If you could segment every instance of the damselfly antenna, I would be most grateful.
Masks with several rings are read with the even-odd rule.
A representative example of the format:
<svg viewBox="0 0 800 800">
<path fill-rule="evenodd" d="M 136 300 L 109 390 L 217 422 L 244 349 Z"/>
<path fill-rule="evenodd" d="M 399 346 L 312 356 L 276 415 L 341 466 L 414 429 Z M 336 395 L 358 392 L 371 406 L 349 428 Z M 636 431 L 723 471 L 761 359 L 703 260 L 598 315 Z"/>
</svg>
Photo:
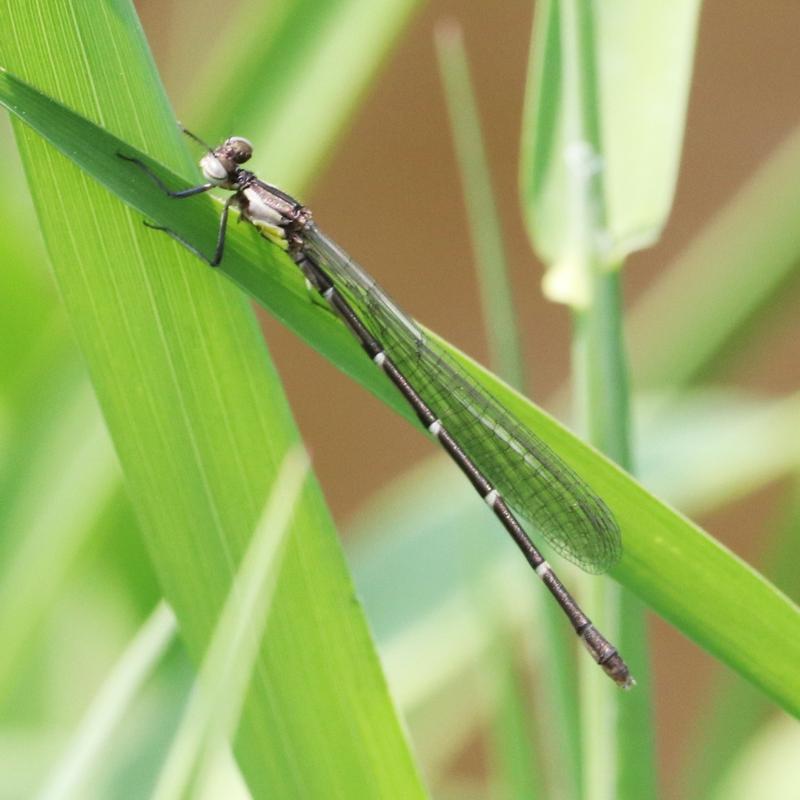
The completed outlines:
<svg viewBox="0 0 800 800">
<path fill-rule="evenodd" d="M 184 126 L 179 121 L 178 125 L 182 133 L 190 138 L 200 145 L 210 153 L 214 153 L 214 149 L 198 136 Z"/>
</svg>

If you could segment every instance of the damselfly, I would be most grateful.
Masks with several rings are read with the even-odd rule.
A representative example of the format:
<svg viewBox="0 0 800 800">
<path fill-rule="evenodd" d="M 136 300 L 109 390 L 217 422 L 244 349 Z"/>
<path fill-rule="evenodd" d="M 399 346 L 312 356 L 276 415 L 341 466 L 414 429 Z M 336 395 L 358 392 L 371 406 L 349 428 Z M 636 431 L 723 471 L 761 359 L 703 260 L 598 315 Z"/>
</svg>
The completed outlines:
<svg viewBox="0 0 800 800">
<path fill-rule="evenodd" d="M 621 557 L 621 539 L 617 523 L 605 504 L 570 467 L 476 382 L 443 348 L 429 338 L 343 250 L 317 228 L 308 209 L 289 195 L 240 167 L 252 157 L 252 144 L 242 137 L 232 137 L 213 150 L 191 134 L 207 151 L 199 162 L 206 183 L 174 192 L 140 159 L 119 155 L 144 171 L 162 191 L 174 198 L 186 198 L 219 188 L 234 192 L 224 201 L 215 250 L 210 257 L 169 229 L 147 223 L 151 227 L 167 232 L 212 266 L 218 266 L 223 256 L 228 216 L 231 208 L 286 250 L 313 289 L 320 294 L 357 339 L 364 351 L 395 385 L 429 433 L 434 436 L 487 503 L 569 619 L 578 636 L 600 666 L 620 687 L 629 688 L 634 681 L 614 646 L 597 631 L 528 536 L 511 509 L 531 522 L 557 551 L 589 572 L 604 572 Z"/>
</svg>

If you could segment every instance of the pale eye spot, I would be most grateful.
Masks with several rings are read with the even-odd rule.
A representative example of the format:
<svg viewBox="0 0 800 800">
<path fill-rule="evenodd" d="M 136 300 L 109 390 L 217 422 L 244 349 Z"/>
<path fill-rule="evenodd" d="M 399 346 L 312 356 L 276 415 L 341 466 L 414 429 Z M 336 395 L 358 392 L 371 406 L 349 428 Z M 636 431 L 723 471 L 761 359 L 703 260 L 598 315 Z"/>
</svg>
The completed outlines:
<svg viewBox="0 0 800 800">
<path fill-rule="evenodd" d="M 203 173 L 209 180 L 216 181 L 225 180 L 228 176 L 227 172 L 222 164 L 213 154 L 208 154 L 201 159 L 200 165 Z"/>
</svg>

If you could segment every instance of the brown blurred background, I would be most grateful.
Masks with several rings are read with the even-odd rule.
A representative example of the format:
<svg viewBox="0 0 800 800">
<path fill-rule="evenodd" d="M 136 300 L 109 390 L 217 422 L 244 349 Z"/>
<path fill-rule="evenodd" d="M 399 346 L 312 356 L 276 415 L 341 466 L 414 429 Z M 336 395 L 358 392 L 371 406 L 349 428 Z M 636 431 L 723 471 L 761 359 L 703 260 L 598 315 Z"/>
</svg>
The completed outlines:
<svg viewBox="0 0 800 800">
<path fill-rule="evenodd" d="M 437 22 L 455 18 L 463 27 L 505 230 L 519 317 L 523 325 L 530 394 L 543 406 L 569 375 L 569 318 L 565 309 L 544 301 L 539 288 L 542 268 L 531 251 L 520 221 L 517 178 L 521 113 L 533 6 L 520 0 L 461 3 L 450 0 L 433 0 L 414 18 L 304 202 L 312 206 L 319 224 L 374 274 L 404 308 L 469 353 L 484 361 L 487 354 L 461 193 L 433 43 Z M 800 120 L 800 3 L 794 0 L 754 3 L 743 0 L 707 0 L 703 7 L 683 160 L 673 213 L 659 245 L 631 259 L 625 270 L 625 294 L 628 307 Z M 343 524 L 363 499 L 433 449 L 401 420 L 263 313 L 266 337 L 280 370 L 318 474 L 337 519 Z M 686 736 L 715 662 L 658 620 L 653 629 L 662 778 L 667 782 Z M 163 2 L 136 3 L 177 111 L 194 62 L 214 35 L 221 5 L 205 1 L 193 3 L 190 18 Z M 778 393 L 797 389 L 800 341 L 795 332 L 797 292 L 771 321 L 768 333 L 736 353 L 721 378 L 741 385 Z M 700 522 L 714 535 L 747 558 L 761 551 L 753 533 L 766 527 L 783 489 L 779 485 Z"/>
</svg>

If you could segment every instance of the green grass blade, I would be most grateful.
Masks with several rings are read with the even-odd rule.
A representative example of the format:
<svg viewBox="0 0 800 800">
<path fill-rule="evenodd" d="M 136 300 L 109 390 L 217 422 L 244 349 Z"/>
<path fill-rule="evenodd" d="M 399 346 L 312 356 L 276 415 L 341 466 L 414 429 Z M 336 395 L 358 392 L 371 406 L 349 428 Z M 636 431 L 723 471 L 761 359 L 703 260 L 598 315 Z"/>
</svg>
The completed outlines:
<svg viewBox="0 0 800 800">
<path fill-rule="evenodd" d="M 523 357 L 520 348 L 521 339 L 513 303 L 502 229 L 491 183 L 491 177 L 480 124 L 477 103 L 472 86 L 461 30 L 454 22 L 438 29 L 436 39 L 439 64 L 462 183 L 478 277 L 486 335 L 489 343 L 490 365 L 503 379 L 519 390 L 524 390 Z"/>
<path fill-rule="evenodd" d="M 42 790 L 37 796 L 41 800 L 66 800 L 80 796 L 84 784 L 95 770 L 99 770 L 103 754 L 103 745 L 121 723 L 135 697 L 176 634 L 176 620 L 169 608 L 162 602 L 153 612 L 133 639 L 87 711 L 66 752 L 59 762 Z"/>
<path fill-rule="evenodd" d="M 492 394 L 571 465 L 612 508 L 623 532 L 624 555 L 613 575 L 671 622 L 794 713 L 800 711 L 800 689 L 794 667 L 800 654 L 800 617 L 794 604 L 756 573 L 685 518 L 656 499 L 631 478 L 520 395 L 451 347 L 455 356 Z M 331 360 L 404 415 L 411 417 L 403 402 L 362 354 L 344 328 L 329 313 L 309 301 L 301 280 L 294 275 L 288 260 L 251 232 L 233 229 L 230 263 L 222 270 L 234 277 L 263 304 Z M 200 200 L 194 204 L 167 203 L 134 174 L 121 178 L 114 154 L 119 143 L 99 128 L 78 126 L 72 114 L 5 73 L 0 73 L 0 101 L 12 109 L 24 98 L 32 103 L 23 111 L 30 122 L 35 122 L 53 141 L 75 156 L 97 179 L 118 190 L 122 198 L 141 208 L 160 223 L 185 231 L 196 241 L 207 243 L 213 239 L 213 203 Z M 32 115 L 38 104 L 45 117 Z M 90 136 L 92 146 L 83 146 L 83 137 Z M 196 261 L 191 268 L 203 274 Z"/>
<path fill-rule="evenodd" d="M 26 460 L 14 459 L 17 467 L 27 469 L 30 479 L 17 496 L 4 492 L 3 503 L 12 510 L 3 523 L 3 529 L 13 535 L 15 547 L 0 576 L 0 630 L 2 634 L 2 648 L 0 652 L 0 696 L 5 697 L 16 676 L 16 672 L 31 637 L 39 627 L 54 596 L 93 530 L 93 524 L 105 509 L 119 487 L 119 470 L 106 432 L 97 414 L 96 407 L 84 384 L 73 385 L 58 420 L 45 428 L 48 444 L 45 448 L 39 441 Z M 39 487 L 47 487 L 47 501 L 42 503 Z"/>
<path fill-rule="evenodd" d="M 797 224 L 797 209 L 800 205 L 800 130 L 796 130 L 771 156 L 689 244 L 682 255 L 659 278 L 634 307 L 630 320 L 631 341 L 636 344 L 630 353 L 638 385 L 650 387 L 669 385 L 673 390 L 703 374 L 713 373 L 729 362 L 728 358 L 758 321 L 765 321 L 780 305 L 775 301 L 796 275 L 800 259 L 800 228 Z"/>
<path fill-rule="evenodd" d="M 747 747 L 728 767 L 727 773 L 710 794 L 704 796 L 714 800 L 749 800 L 754 797 L 764 800 L 784 800 L 796 794 L 797 780 L 797 771 L 794 767 L 794 758 L 800 747 L 800 729 L 795 721 L 783 716 L 772 718 L 752 739 Z"/>
<path fill-rule="evenodd" d="M 575 312 L 574 376 L 581 419 L 590 440 L 625 468 L 631 468 L 629 435 L 628 384 L 622 339 L 621 303 L 616 272 L 629 252 L 656 241 L 671 206 L 683 135 L 685 113 L 699 4 L 695 0 L 658 6 L 616 0 L 600 5 L 571 0 L 538 6 L 522 147 L 522 196 L 531 240 L 548 268 L 543 286 L 549 297 L 569 303 Z M 616 602 L 605 585 L 591 580 L 593 616 L 597 625 L 615 640 L 640 684 L 640 692 L 616 711 L 612 695 L 590 671 L 582 671 L 585 790 L 587 797 L 655 797 L 654 754 L 644 733 L 652 728 L 648 662 L 642 608 L 623 593 Z M 608 719 L 618 720 L 616 743 L 608 733 Z M 618 637 L 610 608 L 620 605 Z"/>
<path fill-rule="evenodd" d="M 610 687 L 598 680 L 599 676 L 584 666 L 581 676 L 583 695 L 584 746 L 587 753 L 584 780 L 588 797 L 648 798 L 656 796 L 653 739 L 645 734 L 652 729 L 652 701 L 650 664 L 643 606 L 635 597 L 595 578 L 588 578 L 583 582 L 594 622 L 618 647 L 637 683 L 637 692 L 630 701 L 621 702 L 609 693 Z M 578 400 L 592 441 L 624 468 L 631 469 L 628 384 L 621 328 L 621 302 L 618 273 L 595 274 L 594 301 L 574 314 L 573 353 L 573 373 L 579 389 Z M 615 719 L 616 741 L 609 733 L 609 719 Z"/>
<path fill-rule="evenodd" d="M 253 670 L 259 646 L 271 609 L 290 523 L 309 470 L 307 455 L 297 447 L 288 454 L 271 490 L 266 505 L 230 591 L 211 639 L 180 727 L 173 741 L 153 794 L 154 800 L 167 800 L 184 796 L 195 779 L 200 787 L 208 784 L 208 770 L 235 732 Z"/>
<path fill-rule="evenodd" d="M 246 299 L 208 270 L 200 270 L 172 242 L 155 240 L 131 211 L 23 126 L 18 127 L 19 142 L 52 261 L 75 333 L 86 358 L 161 585 L 177 616 L 189 651 L 199 661 L 259 511 L 272 474 L 297 435 L 277 377 L 268 364 L 261 335 Z M 236 749 L 252 795 L 351 797 L 368 786 L 377 794 L 422 795 L 419 779 L 385 684 L 360 608 L 352 601 L 352 590 L 332 524 L 316 484 L 307 485 L 275 601 L 276 612 L 261 650 Z M 181 164 L 179 138 L 130 5 L 119 3 L 4 3 L 0 31 L 0 60 L 117 132 Z M 313 762 L 316 769 L 298 771 L 295 764 Z M 62 25 L 41 25 L 41 17 L 63 21 Z"/>
<path fill-rule="evenodd" d="M 619 264 L 626 255 L 657 240 L 671 206 L 681 150 L 699 4 L 698 0 L 661 4 L 644 4 L 629 0 L 615 0 L 592 6 L 590 42 L 592 71 L 581 77 L 584 90 L 593 96 L 595 134 L 589 139 L 582 138 L 573 121 L 566 89 L 572 56 L 562 49 L 560 4 L 548 2 L 537 8 L 537 28 L 534 39 L 524 121 L 521 180 L 523 207 L 534 246 L 550 270 L 545 284 L 551 298 L 581 302 L 588 289 L 574 262 L 575 227 L 581 225 L 580 200 L 575 198 L 575 185 L 602 174 L 602 227 L 594 232 L 594 244 L 603 251 L 605 264 Z"/>
<path fill-rule="evenodd" d="M 800 451 L 793 434 L 800 420 L 800 394 L 774 398 L 754 396 L 733 391 L 713 391 L 684 392 L 679 401 L 670 397 L 667 405 L 661 397 L 661 408 L 642 410 L 640 429 L 648 444 L 640 449 L 640 474 L 647 485 L 653 487 L 678 507 L 699 514 L 707 513 L 748 495 L 773 481 L 795 473 L 800 459 Z"/>
<path fill-rule="evenodd" d="M 501 636 L 499 648 L 490 657 L 497 683 L 498 701 L 490 732 L 490 741 L 493 769 L 498 790 L 493 796 L 504 797 L 508 800 L 535 800 L 546 796 L 544 778 L 545 772 L 532 727 L 533 721 L 521 670 L 514 657 L 515 651 L 510 638 Z"/>
<path fill-rule="evenodd" d="M 704 698 L 705 713 L 701 714 L 701 721 L 684 744 L 683 777 L 681 785 L 685 797 L 706 797 L 711 795 L 712 789 L 744 750 L 750 740 L 757 736 L 769 719 L 774 717 L 773 710 L 762 695 L 729 674 L 719 675 L 714 685 Z M 796 569 L 800 554 L 800 539 L 795 535 L 800 525 L 800 489 L 795 478 L 789 503 L 775 529 L 768 532 L 769 539 L 762 561 L 766 573 L 775 577 L 776 584 L 793 597 L 800 595 L 800 577 Z"/>
<path fill-rule="evenodd" d="M 440 26 L 436 33 L 437 54 L 469 223 L 469 228 L 479 284 L 484 323 L 489 346 L 489 365 L 513 387 L 523 391 L 525 382 L 521 338 L 514 309 L 501 223 L 491 184 L 491 176 L 461 29 L 454 21 Z M 496 715 L 492 727 L 497 782 L 508 785 L 508 796 L 538 796 L 542 792 L 531 789 L 537 782 L 530 763 L 531 750 L 524 745 L 533 743 L 525 736 L 524 707 L 514 704 L 523 695 L 513 696 L 513 664 L 504 662 L 495 669 L 504 672 L 501 695 L 502 713 Z M 572 641 L 563 634 L 561 613 L 557 607 L 545 605 L 542 612 L 551 645 L 547 650 L 547 675 L 554 694 L 561 702 L 561 711 L 556 715 L 554 737 L 565 728 L 577 726 L 573 689 L 567 676 L 572 674 Z M 501 638 L 500 647 L 507 662 L 511 660 L 509 643 Z M 570 755 L 564 747 L 564 768 L 578 757 L 577 750 Z"/>
</svg>

